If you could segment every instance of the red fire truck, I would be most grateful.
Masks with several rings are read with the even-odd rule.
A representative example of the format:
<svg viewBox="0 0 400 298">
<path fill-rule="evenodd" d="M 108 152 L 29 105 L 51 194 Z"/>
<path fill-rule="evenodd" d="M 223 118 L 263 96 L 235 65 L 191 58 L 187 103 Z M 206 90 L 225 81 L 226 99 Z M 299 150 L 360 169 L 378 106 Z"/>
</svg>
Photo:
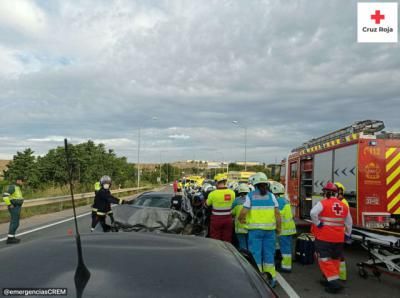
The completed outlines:
<svg viewBox="0 0 400 298">
<path fill-rule="evenodd" d="M 355 225 L 370 228 L 400 228 L 400 134 L 384 132 L 384 122 L 376 120 L 357 121 L 354 124 L 320 137 L 313 139 L 294 149 L 282 163 L 281 181 L 286 187 L 286 191 L 297 218 L 308 219 L 311 208 L 322 198 L 322 188 L 329 181 L 342 183 L 345 187 L 345 197 L 349 202 L 351 214 Z"/>
</svg>

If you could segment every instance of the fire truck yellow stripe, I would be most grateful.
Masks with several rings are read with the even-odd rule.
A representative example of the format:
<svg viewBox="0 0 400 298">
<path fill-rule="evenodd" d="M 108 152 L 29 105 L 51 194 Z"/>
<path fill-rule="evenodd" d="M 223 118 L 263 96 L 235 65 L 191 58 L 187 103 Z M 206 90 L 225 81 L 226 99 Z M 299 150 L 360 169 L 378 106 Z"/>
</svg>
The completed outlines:
<svg viewBox="0 0 400 298">
<path fill-rule="evenodd" d="M 400 166 L 396 168 L 394 172 L 387 177 L 387 185 L 389 185 L 394 179 L 400 175 Z"/>
<path fill-rule="evenodd" d="M 388 204 L 387 209 L 389 212 L 400 200 L 400 194 L 399 194 Z"/>
<path fill-rule="evenodd" d="M 386 152 L 386 159 L 388 159 L 396 150 L 396 148 L 389 148 Z"/>
<path fill-rule="evenodd" d="M 398 180 L 387 192 L 387 198 L 389 198 L 400 186 L 400 180 Z"/>
<path fill-rule="evenodd" d="M 387 162 L 386 168 L 386 172 L 390 171 L 395 164 L 399 161 L 400 161 L 400 153 L 398 153 L 388 164 Z"/>
<path fill-rule="evenodd" d="M 394 212 L 392 213 L 394 214 L 400 214 L 400 207 Z"/>
</svg>

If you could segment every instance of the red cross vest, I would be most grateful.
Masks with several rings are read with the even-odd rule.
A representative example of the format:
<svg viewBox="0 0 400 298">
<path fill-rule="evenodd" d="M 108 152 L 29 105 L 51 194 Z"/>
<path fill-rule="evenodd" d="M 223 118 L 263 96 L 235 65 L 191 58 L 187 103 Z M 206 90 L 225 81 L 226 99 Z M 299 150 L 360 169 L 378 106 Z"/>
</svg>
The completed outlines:
<svg viewBox="0 0 400 298">
<path fill-rule="evenodd" d="M 336 198 L 330 198 L 328 199 L 323 199 L 320 203 L 322 204 L 323 208 L 322 212 L 319 215 L 319 219 L 324 225 L 320 228 L 315 228 L 315 237 L 319 240 L 329 242 L 339 243 L 344 242 L 344 233 L 345 219 L 349 211 L 347 206 L 342 202 Z"/>
</svg>

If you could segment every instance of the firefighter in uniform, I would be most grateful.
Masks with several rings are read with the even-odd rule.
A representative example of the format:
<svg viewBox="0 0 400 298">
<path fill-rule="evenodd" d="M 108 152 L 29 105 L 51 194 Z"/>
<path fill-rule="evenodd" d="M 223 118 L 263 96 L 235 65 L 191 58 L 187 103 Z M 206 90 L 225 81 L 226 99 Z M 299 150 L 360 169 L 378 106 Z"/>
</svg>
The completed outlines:
<svg viewBox="0 0 400 298">
<path fill-rule="evenodd" d="M 292 268 L 292 235 L 296 234 L 296 226 L 293 217 L 290 204 L 286 198 L 282 196 L 285 192 L 284 186 L 278 182 L 270 183 L 270 189 L 272 193 L 276 196 L 278 202 L 281 219 L 281 232 L 278 238 L 279 243 L 280 251 L 282 255 L 281 270 L 284 272 L 291 272 Z"/>
<path fill-rule="evenodd" d="M 281 224 L 281 220 L 277 201 L 274 195 L 268 191 L 268 177 L 263 173 L 258 173 L 253 180 L 255 191 L 250 192 L 247 196 L 240 215 L 239 220 L 242 224 L 246 223 L 248 230 L 248 244 L 249 250 L 252 254 L 257 264 L 260 271 L 267 277 L 269 277 L 269 282 L 271 287 L 275 287 L 276 283 L 276 274 L 274 262 L 276 239 L 276 233 L 280 234 Z"/>
<path fill-rule="evenodd" d="M 340 200 L 349 208 L 349 204 L 347 200 L 345 199 L 344 194 L 345 190 L 346 190 L 343 184 L 339 182 L 335 182 L 335 184 L 338 190 L 337 198 Z M 340 271 L 339 276 L 340 280 L 346 281 L 347 279 L 347 270 L 346 263 L 344 257 L 345 256 L 342 256 L 340 264 Z"/>
<path fill-rule="evenodd" d="M 235 199 L 235 193 L 231 190 L 226 188 L 225 183 L 226 185 L 227 178 L 224 174 L 220 174 L 216 176 L 217 189 L 211 192 L 205 202 L 205 207 L 211 207 L 210 226 L 210 238 L 222 240 L 228 242 L 232 242 L 233 222 L 232 224 L 231 208 L 233 203 Z"/>
<path fill-rule="evenodd" d="M 109 232 L 112 227 L 106 224 L 106 218 L 107 214 L 111 211 L 111 204 L 123 204 L 127 202 L 117 198 L 111 195 L 110 189 L 112 181 L 109 176 L 104 176 L 100 180 L 101 189 L 96 193 L 95 200 L 93 206 L 93 208 L 97 209 L 96 214 L 96 220 L 92 224 L 92 228 L 93 230 L 99 221 L 104 232 Z"/>
<path fill-rule="evenodd" d="M 337 293 L 344 287 L 339 283 L 340 261 L 343 254 L 343 249 L 344 241 L 350 238 L 352 226 L 352 219 L 348 207 L 342 202 L 335 197 L 338 188 L 332 182 L 328 182 L 323 189 L 324 194 L 324 198 L 313 207 L 310 214 L 313 224 L 315 225 L 314 234 L 316 238 L 315 243 L 315 247 L 318 257 L 319 266 L 323 274 L 326 279 L 323 283 L 325 287 L 325 291 L 329 293 Z"/>
<path fill-rule="evenodd" d="M 7 192 L 3 193 L 3 199 L 7 207 L 10 214 L 10 221 L 8 233 L 8 237 L 6 241 L 7 244 L 17 244 L 21 240 L 15 237 L 16 231 L 19 227 L 20 215 L 23 202 L 24 201 L 21 189 L 21 187 L 23 184 L 23 177 L 18 177 L 15 184 L 9 185 Z"/>
<path fill-rule="evenodd" d="M 240 223 L 239 220 L 239 216 L 240 214 L 247 195 L 250 191 L 250 189 L 247 184 L 243 183 L 239 185 L 238 190 L 238 196 L 235 200 L 232 206 L 232 215 L 234 216 L 235 230 L 235 235 L 238 241 L 239 249 L 248 249 L 247 240 L 247 236 L 248 232 L 245 224 Z"/>
</svg>

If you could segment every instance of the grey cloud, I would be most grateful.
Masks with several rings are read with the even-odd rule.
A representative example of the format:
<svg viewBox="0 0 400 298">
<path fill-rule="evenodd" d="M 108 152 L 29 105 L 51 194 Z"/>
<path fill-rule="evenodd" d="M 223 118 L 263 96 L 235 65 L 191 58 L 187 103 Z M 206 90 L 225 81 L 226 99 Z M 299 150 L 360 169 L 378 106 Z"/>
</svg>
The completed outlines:
<svg viewBox="0 0 400 298">
<path fill-rule="evenodd" d="M 221 151 L 226 159 L 243 159 L 243 131 L 231 124 L 231 120 L 239 120 L 248 126 L 249 159 L 270 161 L 284 157 L 290 149 L 309 139 L 366 118 L 385 120 L 390 130 L 400 130 L 400 121 L 398 117 L 400 69 L 399 45 L 357 44 L 355 28 L 356 18 L 356 2 L 343 1 L 272 1 L 86 1 L 78 5 L 64 1 L 38 2 L 47 22 L 42 34 L 35 37 L 18 35 L 18 42 L 12 43 L 4 28 L 0 25 L 0 61 L 6 63 L 17 75 L 0 72 L 0 105 L 3 112 L 0 136 L 14 136 L 16 141 L 1 140 L 1 154 L 12 154 L 23 145 L 32 145 L 41 153 L 54 143 L 36 140 L 65 134 L 78 140 L 104 140 L 107 145 L 135 160 L 138 127 L 142 128 L 144 160 L 159 160 L 159 151 L 164 149 L 167 158 L 193 158 L 193 154 L 202 159 L 221 158 L 215 151 Z M 31 66 L 24 66 L 10 52 L 29 57 L 50 56 L 50 61 L 35 60 Z M 54 63 L 62 58 L 69 63 Z M 11 111 L 18 111 L 21 117 L 16 117 Z M 177 136 L 191 136 L 187 140 Z"/>
</svg>

